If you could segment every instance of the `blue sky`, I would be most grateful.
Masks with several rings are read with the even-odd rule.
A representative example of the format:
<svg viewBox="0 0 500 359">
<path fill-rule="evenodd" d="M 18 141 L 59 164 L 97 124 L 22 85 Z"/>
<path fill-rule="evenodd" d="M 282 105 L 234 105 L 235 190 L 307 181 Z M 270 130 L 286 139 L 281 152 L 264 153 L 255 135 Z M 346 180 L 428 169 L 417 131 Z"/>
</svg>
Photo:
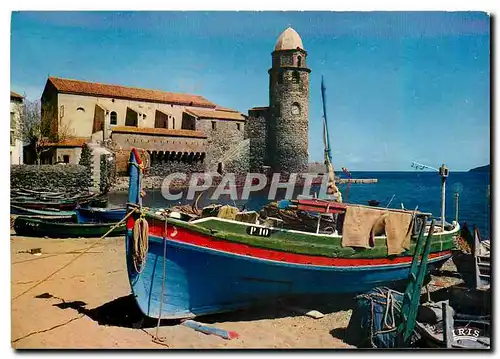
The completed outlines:
<svg viewBox="0 0 500 359">
<path fill-rule="evenodd" d="M 286 27 L 291 26 L 299 33 L 308 52 L 308 65 L 311 69 L 309 150 L 311 161 L 322 161 L 321 119 L 322 115 L 320 84 L 323 74 L 327 91 L 327 106 L 334 166 L 357 170 L 410 170 L 412 160 L 436 167 L 445 162 L 455 172 L 490 163 L 490 23 L 487 14 L 478 12 L 190 12 L 17 12 L 12 14 L 11 59 L 11 89 L 39 99 L 48 75 L 91 81 L 198 94 L 222 106 L 234 108 L 246 114 L 250 107 L 268 105 L 268 72 L 275 41 Z"/>
</svg>

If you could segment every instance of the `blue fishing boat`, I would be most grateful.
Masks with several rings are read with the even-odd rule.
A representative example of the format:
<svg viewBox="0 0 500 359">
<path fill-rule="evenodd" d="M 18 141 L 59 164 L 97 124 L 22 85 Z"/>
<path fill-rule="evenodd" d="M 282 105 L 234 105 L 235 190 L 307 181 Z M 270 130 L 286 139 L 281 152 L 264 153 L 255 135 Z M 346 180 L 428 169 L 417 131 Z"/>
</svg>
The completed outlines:
<svg viewBox="0 0 500 359">
<path fill-rule="evenodd" d="M 141 208 L 141 160 L 137 151 L 133 150 L 130 156 L 129 210 L 137 211 L 127 219 L 126 258 L 130 285 L 139 308 L 148 317 L 169 319 L 193 317 L 243 308 L 259 302 L 273 300 L 287 296 L 319 294 L 352 293 L 364 292 L 378 286 L 390 285 L 407 280 L 416 241 L 413 236 L 410 249 L 396 255 L 388 256 L 387 238 L 383 235 L 375 237 L 375 247 L 354 249 L 342 246 L 342 236 L 337 233 L 310 233 L 215 217 L 208 217 L 185 221 L 175 219 L 175 212 L 168 215 L 159 215 Z M 459 230 L 458 224 L 454 224 L 452 229 L 434 234 L 430 247 L 429 268 L 439 266 L 451 257 L 451 250 Z"/>
<path fill-rule="evenodd" d="M 322 82 L 324 118 L 323 126 L 329 200 L 312 199 L 292 201 L 287 207 L 316 213 L 318 220 L 316 230 L 285 228 L 286 220 L 261 221 L 244 212 L 228 218 L 211 211 L 187 220 L 173 209 L 158 214 L 143 208 L 141 203 L 142 161 L 137 150 L 133 149 L 130 153 L 128 210 L 134 212 L 127 220 L 126 245 L 127 269 L 132 292 L 141 311 L 148 317 L 168 319 L 191 317 L 234 310 L 290 296 L 324 295 L 342 293 L 361 293 L 380 286 L 393 286 L 407 281 L 419 233 L 428 234 L 431 229 L 427 224 L 430 213 L 365 206 L 342 203 L 342 195 L 336 185 L 328 136 L 324 95 L 325 90 Z M 429 247 L 428 270 L 439 266 L 451 257 L 455 239 L 461 227 L 455 222 L 432 235 Z M 329 215 L 333 222 L 327 231 L 322 231 L 321 219 Z M 389 233 L 379 233 L 379 225 L 389 222 L 397 225 L 383 228 Z M 356 238 L 359 226 L 369 227 L 367 232 Z M 367 240 L 367 244 L 355 243 L 353 239 Z M 295 217 L 286 215 L 284 219 L 295 220 Z"/>
<path fill-rule="evenodd" d="M 77 208 L 75 212 L 76 212 L 76 216 L 79 223 L 109 223 L 118 222 L 124 218 L 126 214 L 126 208 L 99 208 L 90 207 L 86 208 Z"/>
</svg>

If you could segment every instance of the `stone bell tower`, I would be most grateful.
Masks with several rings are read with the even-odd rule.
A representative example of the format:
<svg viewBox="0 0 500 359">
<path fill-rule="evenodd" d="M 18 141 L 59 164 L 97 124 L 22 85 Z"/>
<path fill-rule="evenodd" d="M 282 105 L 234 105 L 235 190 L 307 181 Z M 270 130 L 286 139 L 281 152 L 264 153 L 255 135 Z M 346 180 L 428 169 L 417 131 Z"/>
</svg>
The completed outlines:
<svg viewBox="0 0 500 359">
<path fill-rule="evenodd" d="M 308 166 L 308 116 L 309 94 L 309 75 L 311 71 L 307 66 L 306 61 L 307 53 L 304 49 L 301 38 L 295 30 L 289 27 L 279 36 L 272 54 L 272 66 L 269 71 L 270 79 L 268 125 L 268 143 L 267 148 L 269 165 L 274 172 L 303 173 L 307 172 Z"/>
</svg>

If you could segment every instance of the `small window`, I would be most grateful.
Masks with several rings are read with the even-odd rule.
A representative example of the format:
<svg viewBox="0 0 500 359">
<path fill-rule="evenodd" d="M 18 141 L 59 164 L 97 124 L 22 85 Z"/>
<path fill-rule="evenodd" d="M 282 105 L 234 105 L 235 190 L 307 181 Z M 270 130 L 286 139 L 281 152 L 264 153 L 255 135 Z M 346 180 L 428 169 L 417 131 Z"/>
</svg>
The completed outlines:
<svg viewBox="0 0 500 359">
<path fill-rule="evenodd" d="M 302 65 L 302 60 L 301 56 L 298 56 L 297 61 L 297 67 L 301 67 Z"/>
<path fill-rule="evenodd" d="M 146 117 L 146 114 L 143 114 L 143 119 L 146 119 L 147 115 Z"/>
<path fill-rule="evenodd" d="M 212 126 L 212 130 L 216 130 L 216 121 L 213 121 L 211 122 Z"/>
<path fill-rule="evenodd" d="M 237 130 L 240 131 L 241 129 L 241 124 L 239 123 L 235 124 L 237 125 Z"/>
<path fill-rule="evenodd" d="M 175 129 L 175 119 L 176 118 L 172 117 L 172 128 Z"/>
<path fill-rule="evenodd" d="M 110 124 L 112 125 L 116 125 L 117 123 L 117 113 L 114 111 L 113 110 L 110 114 Z"/>
<path fill-rule="evenodd" d="M 293 74 L 293 78 L 294 82 L 298 83 L 300 79 L 300 75 L 298 71 L 294 71 Z"/>
<path fill-rule="evenodd" d="M 60 118 L 64 117 L 64 105 L 61 105 L 60 108 Z"/>
<path fill-rule="evenodd" d="M 63 162 L 65 163 L 69 163 L 70 156 L 68 155 L 63 155 Z"/>
<path fill-rule="evenodd" d="M 15 145 L 15 132 L 12 128 L 10 131 L 10 145 L 13 146 Z"/>
<path fill-rule="evenodd" d="M 78 106 L 77 111 L 84 112 L 85 112 L 85 109 L 83 107 L 79 107 Z"/>
</svg>

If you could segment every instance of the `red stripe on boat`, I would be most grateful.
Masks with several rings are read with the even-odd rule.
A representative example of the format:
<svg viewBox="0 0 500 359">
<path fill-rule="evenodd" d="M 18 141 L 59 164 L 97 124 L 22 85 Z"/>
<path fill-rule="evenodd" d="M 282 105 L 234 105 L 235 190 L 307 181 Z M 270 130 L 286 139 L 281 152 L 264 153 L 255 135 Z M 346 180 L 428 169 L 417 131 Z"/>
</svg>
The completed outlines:
<svg viewBox="0 0 500 359">
<path fill-rule="evenodd" d="M 233 242 L 213 237 L 194 231 L 182 227 L 178 227 L 172 224 L 168 224 L 167 230 L 169 240 L 213 249 L 234 254 L 244 255 L 258 258 L 296 264 L 300 264 L 324 266 L 357 266 L 390 265 L 411 263 L 413 256 L 385 258 L 335 258 L 303 254 L 299 254 L 280 251 L 272 249 L 266 249 Z M 149 219 L 149 234 L 160 237 L 164 237 L 164 225 L 158 221 L 153 224 Z M 451 255 L 451 250 L 448 250 L 429 254 L 429 259 L 435 258 L 445 255 Z M 135 220 L 129 216 L 127 223 L 127 229 L 132 231 Z"/>
</svg>

